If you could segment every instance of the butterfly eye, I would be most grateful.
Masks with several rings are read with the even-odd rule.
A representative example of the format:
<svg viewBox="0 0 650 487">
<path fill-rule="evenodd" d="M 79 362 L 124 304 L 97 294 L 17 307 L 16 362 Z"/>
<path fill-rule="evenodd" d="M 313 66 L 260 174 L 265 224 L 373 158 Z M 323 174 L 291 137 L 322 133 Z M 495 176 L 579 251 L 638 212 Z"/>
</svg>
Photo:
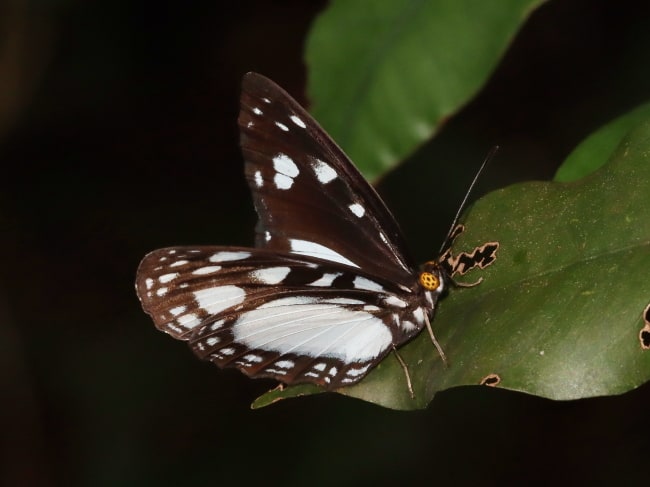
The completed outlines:
<svg viewBox="0 0 650 487">
<path fill-rule="evenodd" d="M 420 273 L 419 280 L 420 283 L 425 289 L 433 291 L 438 289 L 441 283 L 439 276 L 427 271 Z"/>
</svg>

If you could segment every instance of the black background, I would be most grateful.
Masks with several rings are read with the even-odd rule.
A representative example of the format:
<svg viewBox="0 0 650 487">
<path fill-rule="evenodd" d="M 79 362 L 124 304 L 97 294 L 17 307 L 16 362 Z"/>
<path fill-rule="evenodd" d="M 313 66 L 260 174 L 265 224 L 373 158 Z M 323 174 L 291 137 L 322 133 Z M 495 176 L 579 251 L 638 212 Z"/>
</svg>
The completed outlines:
<svg viewBox="0 0 650 487">
<path fill-rule="evenodd" d="M 106 0 L 97 2 L 68 1 L 27 8 L 0 6 L 3 42 L 0 54 L 0 229 L 0 374 L 1 480 L 10 485 L 178 485 L 269 482 L 349 485 L 374 482 L 424 482 L 439 485 L 479 482 L 483 485 L 514 481 L 604 483 L 646 479 L 650 442 L 647 431 L 650 391 L 647 385 L 624 396 L 558 403 L 496 389 L 464 388 L 441 392 L 426 411 L 401 414 L 334 394 L 283 402 L 259 411 L 249 411 L 249 403 L 274 382 L 249 380 L 236 371 L 222 371 L 196 360 L 186 347 L 157 331 L 139 306 L 133 287 L 136 265 L 147 251 L 168 245 L 195 244 L 251 245 L 255 217 L 243 176 L 236 127 L 240 77 L 250 69 L 268 75 L 303 103 L 306 72 L 301 59 L 305 35 L 324 2 L 233 1 L 226 10 L 216 2 L 163 3 Z M 552 1 L 533 14 L 483 91 L 404 165 L 385 178 L 380 186 L 419 259 L 430 258 L 441 240 L 473 171 L 493 144 L 502 145 L 477 194 L 518 181 L 551 178 L 559 163 L 584 136 L 615 116 L 650 98 L 649 63 L 639 63 L 650 46 L 650 9 L 645 2 Z"/>
</svg>

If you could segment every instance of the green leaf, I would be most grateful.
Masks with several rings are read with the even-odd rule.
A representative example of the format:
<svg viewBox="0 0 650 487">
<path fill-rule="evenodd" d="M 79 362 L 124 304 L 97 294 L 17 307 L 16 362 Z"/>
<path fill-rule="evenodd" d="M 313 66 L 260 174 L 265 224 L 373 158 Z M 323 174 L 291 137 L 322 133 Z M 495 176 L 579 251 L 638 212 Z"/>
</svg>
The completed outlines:
<svg viewBox="0 0 650 487">
<path fill-rule="evenodd" d="M 588 177 L 571 183 L 535 182 L 519 184 L 491 193 L 477 202 L 465 220 L 466 231 L 454 242 L 454 252 L 470 251 L 488 241 L 499 241 L 496 263 L 478 272 L 472 271 L 458 280 L 471 282 L 482 276 L 484 282 L 472 288 L 452 288 L 448 296 L 441 301 L 433 325 L 437 337 L 448 355 L 449 366 L 445 367 L 425 332 L 399 351 L 411 370 L 416 396 L 413 400 L 408 394 L 403 372 L 393 356 L 389 356 L 359 384 L 338 392 L 396 409 L 425 408 L 437 391 L 456 386 L 479 384 L 483 378 L 495 373 L 500 379 L 500 387 L 558 400 L 565 400 L 624 393 L 650 380 L 650 352 L 642 349 L 638 334 L 643 327 L 642 312 L 650 301 L 650 203 L 650 122 L 646 122 L 627 137 L 604 167 Z"/>
<path fill-rule="evenodd" d="M 606 124 L 579 144 L 559 168 L 554 178 L 555 181 L 564 182 L 574 181 L 589 174 L 606 163 L 609 157 L 627 133 L 642 121 L 650 118 L 650 103 L 646 103 Z"/>
<path fill-rule="evenodd" d="M 306 58 L 309 70 L 309 91 L 312 102 L 312 113 L 369 179 L 373 179 L 398 163 L 434 134 L 443 122 L 471 99 L 485 83 L 517 31 L 532 10 L 543 2 L 539 0 L 502 0 L 498 2 L 487 2 L 483 0 L 389 0 L 369 2 L 334 0 L 314 24 L 307 41 Z"/>
<path fill-rule="evenodd" d="M 309 384 L 300 384 L 289 387 L 281 385 L 267 392 L 254 401 L 251 406 L 252 409 L 257 409 L 268 406 L 278 401 L 286 399 L 322 393 L 322 389 L 315 385 Z"/>
</svg>

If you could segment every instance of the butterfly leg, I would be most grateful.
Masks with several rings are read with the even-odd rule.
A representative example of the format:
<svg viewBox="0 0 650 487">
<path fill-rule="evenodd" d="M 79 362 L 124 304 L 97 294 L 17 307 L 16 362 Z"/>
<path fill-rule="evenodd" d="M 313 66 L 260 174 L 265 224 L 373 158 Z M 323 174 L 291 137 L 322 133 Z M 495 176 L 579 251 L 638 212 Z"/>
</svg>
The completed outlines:
<svg viewBox="0 0 650 487">
<path fill-rule="evenodd" d="M 443 350 L 441 346 L 435 337 L 430 322 L 429 318 L 425 313 L 425 324 L 431 339 L 441 358 L 446 367 L 448 363 L 446 355 Z"/>
<path fill-rule="evenodd" d="M 393 344 L 393 351 L 405 374 L 406 379 L 407 383 L 407 387 L 411 397 L 413 400 L 415 397 L 414 391 L 413 389 L 409 371 L 407 365 L 398 352 Z"/>
</svg>

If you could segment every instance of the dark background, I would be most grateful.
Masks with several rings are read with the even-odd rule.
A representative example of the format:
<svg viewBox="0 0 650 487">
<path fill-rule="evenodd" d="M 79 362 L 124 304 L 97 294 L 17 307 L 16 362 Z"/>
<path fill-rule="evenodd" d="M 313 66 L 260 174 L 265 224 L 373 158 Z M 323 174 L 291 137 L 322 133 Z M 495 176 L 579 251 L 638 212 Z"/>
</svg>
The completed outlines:
<svg viewBox="0 0 650 487">
<path fill-rule="evenodd" d="M 496 389 L 464 388 L 441 392 L 426 411 L 403 414 L 332 394 L 287 401 L 259 411 L 249 411 L 249 403 L 274 382 L 249 380 L 236 371 L 222 371 L 196 360 L 186 347 L 157 331 L 140 308 L 133 287 L 135 269 L 145 252 L 171 244 L 252 244 L 255 217 L 243 176 L 236 125 L 241 74 L 253 69 L 272 78 L 303 102 L 306 73 L 301 57 L 305 35 L 324 2 L 233 1 L 225 11 L 217 2 L 156 3 L 139 0 L 84 2 L 71 0 L 29 6 L 18 1 L 0 5 L 0 256 L 0 447 L 0 480 L 9 485 L 178 485 L 268 482 L 352 485 L 357 483 L 419 481 L 440 485 L 516 481 L 601 483 L 648 479 L 650 387 L 645 386 L 624 396 L 558 403 Z M 418 152 L 380 185 L 420 260 L 433 256 L 473 172 L 493 144 L 502 146 L 476 194 L 526 179 L 548 179 L 575 145 L 603 123 L 650 98 L 649 63 L 639 63 L 650 46 L 650 9 L 646 2 L 552 1 L 533 14 L 483 91 Z"/>
</svg>

